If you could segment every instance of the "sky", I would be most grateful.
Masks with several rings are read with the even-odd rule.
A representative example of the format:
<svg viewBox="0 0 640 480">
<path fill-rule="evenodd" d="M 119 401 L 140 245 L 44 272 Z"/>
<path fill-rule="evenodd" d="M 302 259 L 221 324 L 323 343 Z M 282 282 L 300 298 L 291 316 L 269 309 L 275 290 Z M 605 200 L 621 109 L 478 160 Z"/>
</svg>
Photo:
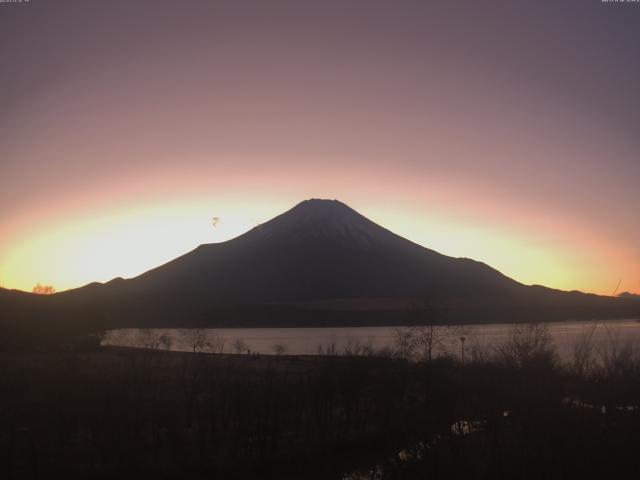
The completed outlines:
<svg viewBox="0 0 640 480">
<path fill-rule="evenodd" d="M 640 214 L 640 2 L 604 2 L 597 0 L 324 1 L 35 0 L 0 4 L 0 286 L 30 291 L 36 283 L 53 285 L 59 291 L 120 276 L 130 278 L 203 244 L 227 240 L 310 197 L 339 199 L 376 222 L 409 239 L 447 255 L 481 260 L 520 282 L 608 295 L 624 291 L 640 292 Z"/>
</svg>

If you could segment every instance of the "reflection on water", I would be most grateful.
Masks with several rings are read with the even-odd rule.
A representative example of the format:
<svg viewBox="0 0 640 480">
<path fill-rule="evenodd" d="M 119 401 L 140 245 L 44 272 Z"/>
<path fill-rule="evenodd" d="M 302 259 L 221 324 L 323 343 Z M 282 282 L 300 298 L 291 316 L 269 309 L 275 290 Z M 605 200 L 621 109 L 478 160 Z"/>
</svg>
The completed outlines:
<svg viewBox="0 0 640 480">
<path fill-rule="evenodd" d="M 176 329 L 122 329 L 108 331 L 101 345 L 218 353 L 243 353 L 308 355 L 325 354 L 365 354 L 377 351 L 395 349 L 398 327 L 342 327 L 338 328 L 272 328 Z M 576 345 L 589 336 L 596 348 L 622 348 L 631 345 L 640 345 L 640 322 L 636 320 L 616 320 L 595 322 L 561 322 L 548 324 L 549 332 L 560 357 L 566 360 L 573 354 Z M 463 348 L 469 356 L 474 351 L 488 350 L 508 340 L 514 329 L 514 324 L 489 324 L 468 326 L 438 327 L 440 340 L 435 354 L 461 355 Z"/>
</svg>

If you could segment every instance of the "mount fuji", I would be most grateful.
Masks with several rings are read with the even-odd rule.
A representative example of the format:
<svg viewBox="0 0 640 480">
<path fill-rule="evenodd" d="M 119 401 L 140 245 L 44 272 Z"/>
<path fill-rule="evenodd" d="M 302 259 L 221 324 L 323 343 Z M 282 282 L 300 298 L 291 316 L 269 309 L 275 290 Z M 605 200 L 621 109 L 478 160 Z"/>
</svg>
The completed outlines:
<svg viewBox="0 0 640 480">
<path fill-rule="evenodd" d="M 369 220 L 338 200 L 311 199 L 229 241 L 202 245 L 182 256 L 132 279 L 115 279 L 105 284 L 96 283 L 38 300 L 99 318 L 110 326 L 286 326 L 396 324 L 424 321 L 420 311 L 438 306 L 438 321 L 469 323 L 503 321 L 558 320 L 572 318 L 610 318 L 638 314 L 638 302 L 573 292 L 565 292 L 538 286 L 525 286 L 485 264 L 465 258 L 448 257 L 403 238 Z M 21 302 L 27 302 L 32 295 L 20 295 Z"/>
</svg>

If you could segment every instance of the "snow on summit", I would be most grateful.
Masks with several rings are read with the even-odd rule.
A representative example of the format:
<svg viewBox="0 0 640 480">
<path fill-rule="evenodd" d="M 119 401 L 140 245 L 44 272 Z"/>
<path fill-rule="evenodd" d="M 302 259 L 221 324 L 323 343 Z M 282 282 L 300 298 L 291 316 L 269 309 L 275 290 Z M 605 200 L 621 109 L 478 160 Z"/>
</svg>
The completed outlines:
<svg viewBox="0 0 640 480">
<path fill-rule="evenodd" d="M 338 200 L 316 199 L 310 199 L 300 203 L 290 210 L 257 229 L 263 237 L 286 239 L 296 241 L 315 239 L 324 239 L 338 241 L 348 241 L 361 246 L 371 247 L 377 245 L 384 244 L 397 238 L 395 234 L 369 220 Z"/>
</svg>

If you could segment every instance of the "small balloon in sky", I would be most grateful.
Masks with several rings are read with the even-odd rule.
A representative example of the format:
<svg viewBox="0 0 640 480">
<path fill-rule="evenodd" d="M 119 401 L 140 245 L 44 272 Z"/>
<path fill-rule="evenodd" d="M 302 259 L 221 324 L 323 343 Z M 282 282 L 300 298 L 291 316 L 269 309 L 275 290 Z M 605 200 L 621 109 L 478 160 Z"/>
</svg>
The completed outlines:
<svg viewBox="0 0 640 480">
<path fill-rule="evenodd" d="M 212 220 L 212 225 L 214 228 L 218 225 L 220 221 L 219 217 L 213 217 Z"/>
</svg>

